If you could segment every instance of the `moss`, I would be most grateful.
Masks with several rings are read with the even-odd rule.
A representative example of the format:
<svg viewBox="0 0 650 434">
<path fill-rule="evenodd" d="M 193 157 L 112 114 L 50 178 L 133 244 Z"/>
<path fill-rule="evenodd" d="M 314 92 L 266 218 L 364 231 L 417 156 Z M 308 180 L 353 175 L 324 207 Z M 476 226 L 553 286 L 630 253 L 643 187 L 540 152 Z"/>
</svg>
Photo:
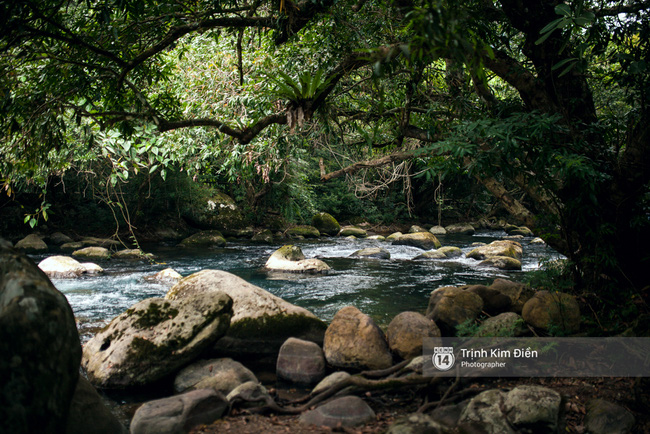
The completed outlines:
<svg viewBox="0 0 650 434">
<path fill-rule="evenodd" d="M 336 219 L 331 215 L 325 212 L 321 212 L 313 216 L 312 221 L 312 225 L 317 228 L 321 232 L 333 236 L 338 234 L 340 230 L 340 225 Z"/>
<path fill-rule="evenodd" d="M 300 247 L 292 245 L 284 245 L 273 254 L 290 261 L 297 261 L 305 259 L 304 255 L 300 248 Z"/>
<path fill-rule="evenodd" d="M 228 335 L 234 338 L 268 338 L 268 339 L 292 336 L 303 336 L 307 334 L 318 333 L 322 333 L 326 330 L 327 326 L 324 322 L 316 318 L 306 317 L 308 316 L 293 314 L 295 315 L 276 315 L 274 316 L 266 315 L 256 318 L 245 318 L 236 322 L 231 324 Z"/>
<path fill-rule="evenodd" d="M 164 321 L 175 318 L 178 314 L 178 310 L 170 307 L 170 303 L 167 301 L 160 305 L 154 302 L 150 303 L 147 310 L 132 311 L 130 314 L 140 316 L 133 324 L 140 328 L 145 328 L 152 327 Z"/>
<path fill-rule="evenodd" d="M 286 234 L 291 237 L 301 236 L 307 238 L 320 238 L 320 233 L 318 229 L 312 226 L 300 225 L 302 226 L 297 226 L 287 229 Z"/>
</svg>

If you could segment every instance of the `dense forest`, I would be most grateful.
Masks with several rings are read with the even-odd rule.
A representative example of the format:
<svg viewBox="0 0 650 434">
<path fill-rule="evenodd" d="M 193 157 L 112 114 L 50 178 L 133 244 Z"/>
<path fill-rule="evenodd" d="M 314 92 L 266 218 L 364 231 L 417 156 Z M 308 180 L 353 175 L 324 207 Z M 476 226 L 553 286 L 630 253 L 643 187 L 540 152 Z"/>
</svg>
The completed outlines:
<svg viewBox="0 0 650 434">
<path fill-rule="evenodd" d="M 261 216 L 279 215 L 291 223 L 307 223 L 315 211 L 327 211 L 344 220 L 359 217 L 386 224 L 406 219 L 435 222 L 497 216 L 528 226 L 571 261 L 574 285 L 598 296 L 603 308 L 647 296 L 647 242 L 650 238 L 649 147 L 649 3 L 621 1 L 401 1 L 365 0 L 195 1 L 119 0 L 98 2 L 45 0 L 1 3 L 0 76 L 0 184 L 4 231 L 18 220 L 29 227 L 50 222 L 88 221 L 110 225 L 112 220 L 136 227 L 159 222 L 161 215 L 178 214 L 196 197 L 217 189 L 235 197 L 252 225 L 265 226 Z"/>
</svg>

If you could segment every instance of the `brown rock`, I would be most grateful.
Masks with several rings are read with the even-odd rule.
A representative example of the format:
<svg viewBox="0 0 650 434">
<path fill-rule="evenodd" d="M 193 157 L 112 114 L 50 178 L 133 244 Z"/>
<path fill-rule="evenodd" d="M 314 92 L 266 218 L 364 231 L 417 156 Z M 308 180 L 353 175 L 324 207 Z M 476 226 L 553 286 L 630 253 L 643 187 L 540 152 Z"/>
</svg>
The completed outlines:
<svg viewBox="0 0 650 434">
<path fill-rule="evenodd" d="M 561 333 L 566 334 L 570 334 L 578 332 L 580 327 L 580 311 L 579 306 L 574 297 L 566 293 L 543 291 L 538 291 L 524 306 L 522 312 L 522 316 L 526 322 L 534 327 L 547 331 L 555 329 Z"/>
<path fill-rule="evenodd" d="M 435 322 L 416 312 L 403 312 L 394 317 L 387 329 L 387 336 L 390 349 L 403 359 L 411 359 L 422 354 L 423 339 L 430 337 L 440 337 L 441 333 Z"/>
<path fill-rule="evenodd" d="M 360 398 L 356 396 L 348 396 L 336 399 L 302 414 L 299 419 L 302 424 L 333 427 L 341 426 L 346 427 L 351 427 L 364 424 L 374 420 L 376 416 L 373 410 Z"/>
<path fill-rule="evenodd" d="M 280 349 L 276 365 L 276 372 L 278 379 L 294 383 L 308 385 L 312 385 L 317 383 L 325 377 L 325 360 L 322 349 L 315 343 L 294 338 L 289 338 Z"/>
</svg>

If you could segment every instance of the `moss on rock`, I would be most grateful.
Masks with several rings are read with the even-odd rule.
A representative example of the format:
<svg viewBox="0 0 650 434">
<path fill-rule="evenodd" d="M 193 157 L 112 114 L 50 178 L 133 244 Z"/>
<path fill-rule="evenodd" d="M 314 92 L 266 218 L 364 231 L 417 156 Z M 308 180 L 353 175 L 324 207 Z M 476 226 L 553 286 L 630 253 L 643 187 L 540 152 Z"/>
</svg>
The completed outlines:
<svg viewBox="0 0 650 434">
<path fill-rule="evenodd" d="M 325 212 L 321 212 L 316 214 L 312 217 L 312 225 L 316 228 L 322 233 L 332 236 L 334 236 L 338 234 L 341 228 L 337 220 L 331 215 Z"/>
</svg>

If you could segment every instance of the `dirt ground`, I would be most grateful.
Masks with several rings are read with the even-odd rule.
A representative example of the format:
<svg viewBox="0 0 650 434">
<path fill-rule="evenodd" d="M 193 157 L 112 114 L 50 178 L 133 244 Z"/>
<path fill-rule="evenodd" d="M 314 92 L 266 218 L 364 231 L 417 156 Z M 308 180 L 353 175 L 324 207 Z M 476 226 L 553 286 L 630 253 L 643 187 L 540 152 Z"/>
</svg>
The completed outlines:
<svg viewBox="0 0 650 434">
<path fill-rule="evenodd" d="M 563 396 L 566 432 L 581 433 L 585 431 L 583 423 L 586 403 L 592 398 L 601 398 L 622 406 L 634 414 L 637 423 L 633 433 L 650 433 L 650 381 L 640 381 L 629 378 L 554 378 L 530 379 L 484 379 L 478 382 L 461 384 L 456 387 L 455 391 L 464 390 L 470 392 L 464 398 L 470 398 L 481 391 L 494 388 L 510 389 L 520 384 L 536 384 L 556 390 Z M 423 403 L 424 391 L 403 390 L 392 394 L 387 393 L 375 394 L 368 393 L 362 396 L 378 415 L 375 421 L 362 427 L 348 428 L 333 428 L 301 425 L 298 421 L 298 416 L 269 414 L 264 415 L 239 412 L 219 420 L 210 425 L 197 427 L 191 432 L 195 434 L 230 433 L 243 434 L 266 433 L 323 433 L 340 432 L 364 434 L 384 432 L 396 419 L 416 411 Z M 452 392 L 450 399 L 455 398 Z M 471 389 L 476 389 L 474 394 Z"/>
</svg>

